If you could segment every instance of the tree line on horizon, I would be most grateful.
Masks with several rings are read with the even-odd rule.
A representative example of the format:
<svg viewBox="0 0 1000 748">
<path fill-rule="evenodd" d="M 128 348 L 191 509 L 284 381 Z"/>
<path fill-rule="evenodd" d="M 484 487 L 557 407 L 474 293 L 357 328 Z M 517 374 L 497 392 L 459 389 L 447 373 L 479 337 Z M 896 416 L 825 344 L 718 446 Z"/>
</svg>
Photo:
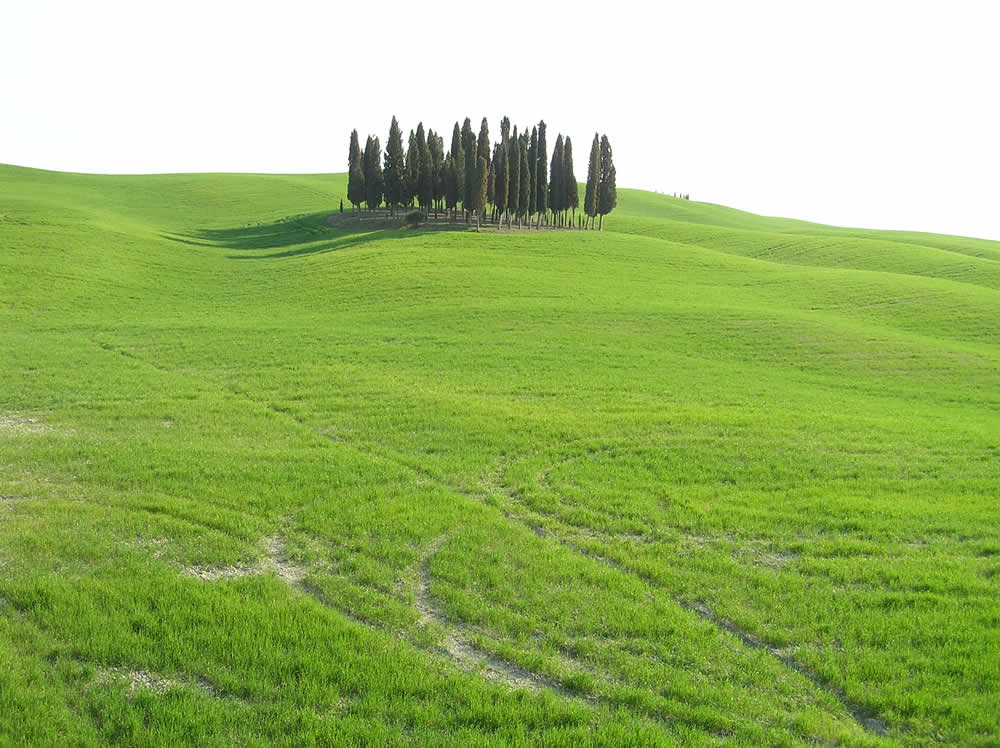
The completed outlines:
<svg viewBox="0 0 1000 748">
<path fill-rule="evenodd" d="M 468 118 L 454 125 L 449 151 L 445 151 L 443 137 L 420 124 L 409 133 L 408 146 L 404 152 L 401 128 L 393 116 L 384 154 L 378 137 L 369 135 L 362 151 L 357 130 L 351 132 L 348 163 L 348 200 L 357 212 L 363 203 L 372 212 L 384 203 L 393 217 L 397 208 L 418 206 L 423 213 L 449 211 L 453 222 L 458 220 L 459 204 L 467 225 L 475 215 L 477 231 L 484 220 L 511 227 L 524 225 L 592 228 L 599 216 L 598 230 L 603 229 L 603 218 L 616 207 L 616 175 L 609 138 L 595 134 L 589 157 L 583 212 L 578 222 L 579 192 L 574 170 L 571 138 L 558 134 L 549 160 L 544 119 L 530 131 L 513 129 L 507 116 L 500 121 L 500 140 L 491 145 L 487 119 L 483 117 L 477 137 Z"/>
</svg>

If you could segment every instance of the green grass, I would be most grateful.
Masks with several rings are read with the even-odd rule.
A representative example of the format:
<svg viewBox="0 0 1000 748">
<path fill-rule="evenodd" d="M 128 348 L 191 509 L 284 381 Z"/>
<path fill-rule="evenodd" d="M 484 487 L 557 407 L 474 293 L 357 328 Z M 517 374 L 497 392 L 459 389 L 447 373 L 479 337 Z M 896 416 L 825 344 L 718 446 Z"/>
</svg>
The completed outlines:
<svg viewBox="0 0 1000 748">
<path fill-rule="evenodd" d="M 107 177 L 0 168 L 0 743 L 63 744 L 706 744 L 996 744 L 1000 718 L 1000 242 L 922 234 L 839 229 L 624 189 L 602 232 L 349 231 L 325 225 L 346 189 L 344 176 L 182 175 Z"/>
</svg>

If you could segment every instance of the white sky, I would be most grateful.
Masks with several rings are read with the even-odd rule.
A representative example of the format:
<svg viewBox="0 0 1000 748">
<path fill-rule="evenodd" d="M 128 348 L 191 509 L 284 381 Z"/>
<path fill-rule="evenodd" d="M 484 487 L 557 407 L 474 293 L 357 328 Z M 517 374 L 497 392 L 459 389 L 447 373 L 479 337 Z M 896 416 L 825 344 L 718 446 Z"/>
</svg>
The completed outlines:
<svg viewBox="0 0 1000 748">
<path fill-rule="evenodd" d="M 558 131 L 573 137 L 577 177 L 583 177 L 593 132 L 607 133 L 614 149 L 619 186 L 691 193 L 691 197 L 762 213 L 861 227 L 915 229 L 1000 239 L 1000 105 L 998 99 L 1000 8 L 990 0 L 787 2 L 578 0 L 562 11 L 541 2 L 351 2 L 140 2 L 4 0 L 0 21 L 0 162 L 70 171 L 129 173 L 203 171 L 276 172 L 345 172 L 349 131 L 378 134 L 384 145 L 391 115 L 397 114 L 406 134 L 420 120 L 449 139 L 454 120 L 488 118 L 493 137 L 505 113 L 519 126 L 548 122 L 550 152 Z M 505 59 L 499 52 L 514 41 L 519 49 Z"/>
</svg>

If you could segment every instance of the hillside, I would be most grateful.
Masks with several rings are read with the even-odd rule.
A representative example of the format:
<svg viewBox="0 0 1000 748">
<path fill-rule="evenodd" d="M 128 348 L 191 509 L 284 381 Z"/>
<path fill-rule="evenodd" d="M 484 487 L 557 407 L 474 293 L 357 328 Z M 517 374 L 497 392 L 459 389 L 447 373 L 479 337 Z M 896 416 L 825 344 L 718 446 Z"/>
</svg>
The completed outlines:
<svg viewBox="0 0 1000 748">
<path fill-rule="evenodd" d="M 624 189 L 602 232 L 350 231 L 326 225 L 346 189 L 345 175 L 80 175 L 0 167 L 0 743 L 161 745 L 182 743 L 555 744 L 995 744 L 1000 720 L 1000 243 L 968 238 L 830 227 Z"/>
</svg>

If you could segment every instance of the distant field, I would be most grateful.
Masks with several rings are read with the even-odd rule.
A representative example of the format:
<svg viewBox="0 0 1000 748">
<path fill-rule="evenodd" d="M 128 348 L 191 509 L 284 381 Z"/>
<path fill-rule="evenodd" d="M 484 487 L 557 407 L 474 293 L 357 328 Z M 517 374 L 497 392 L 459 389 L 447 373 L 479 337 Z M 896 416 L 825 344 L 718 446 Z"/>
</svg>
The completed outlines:
<svg viewBox="0 0 1000 748">
<path fill-rule="evenodd" d="M 325 222 L 346 192 L 345 175 L 238 175 L 88 176 L 0 166 L 0 744 L 243 744 L 613 745 L 692 744 L 998 745 L 1000 730 L 1000 243 L 966 238 L 828 227 L 624 189 L 602 232 L 338 230 Z"/>
</svg>

